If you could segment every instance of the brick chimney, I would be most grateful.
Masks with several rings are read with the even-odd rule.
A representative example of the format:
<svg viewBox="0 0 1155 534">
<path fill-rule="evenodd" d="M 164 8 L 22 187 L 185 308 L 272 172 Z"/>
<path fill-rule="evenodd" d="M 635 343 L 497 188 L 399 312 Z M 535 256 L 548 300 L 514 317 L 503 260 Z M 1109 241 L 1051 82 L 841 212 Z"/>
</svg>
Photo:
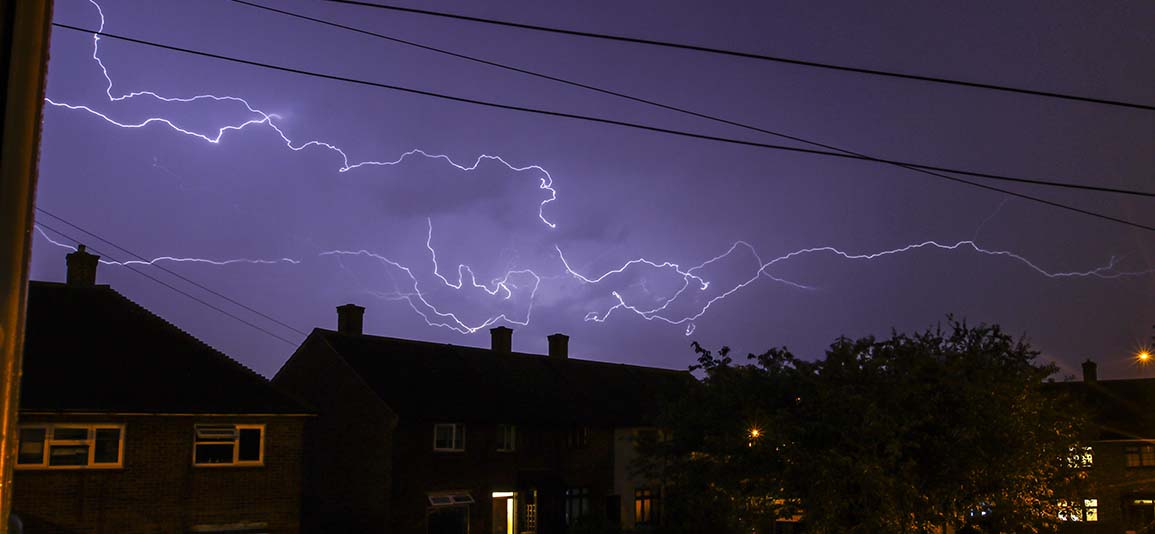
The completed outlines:
<svg viewBox="0 0 1155 534">
<path fill-rule="evenodd" d="M 568 359 L 568 344 L 569 336 L 560 333 L 556 333 L 551 335 L 547 336 L 548 344 L 548 354 L 550 358 L 555 358 L 561 360 Z"/>
<path fill-rule="evenodd" d="M 90 287 L 95 286 L 96 272 L 100 257 L 86 252 L 86 245 L 80 244 L 75 252 L 66 255 L 67 271 L 66 281 L 68 286 L 77 287 Z"/>
<path fill-rule="evenodd" d="M 499 353 L 510 353 L 512 350 L 512 336 L 513 330 L 504 326 L 501 326 L 490 329 L 491 337 L 491 351 Z"/>
<path fill-rule="evenodd" d="M 339 333 L 359 335 L 363 334 L 363 318 L 365 308 L 351 303 L 337 307 L 338 319 L 338 325 L 337 329 Z"/>
<path fill-rule="evenodd" d="M 1082 363 L 1083 379 L 1085 383 L 1097 383 L 1097 364 L 1089 359 Z"/>
</svg>

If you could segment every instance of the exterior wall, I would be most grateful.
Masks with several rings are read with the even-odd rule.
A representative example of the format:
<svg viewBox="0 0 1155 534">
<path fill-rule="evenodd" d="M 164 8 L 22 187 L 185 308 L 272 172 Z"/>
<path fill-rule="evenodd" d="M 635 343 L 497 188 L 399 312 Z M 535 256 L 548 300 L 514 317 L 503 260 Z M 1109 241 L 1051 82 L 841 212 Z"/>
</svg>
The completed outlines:
<svg viewBox="0 0 1155 534">
<path fill-rule="evenodd" d="M 237 524 L 265 525 L 269 533 L 300 533 L 301 449 L 305 416 L 113 416 L 21 415 L 21 423 L 111 423 L 124 425 L 122 467 L 110 469 L 17 469 L 14 479 L 14 511 L 25 519 L 28 532 L 81 532 L 99 534 L 186 532 L 197 526 Z M 264 466 L 229 466 L 197 467 L 192 465 L 194 425 L 205 423 L 265 423 Z M 33 530 L 32 525 L 46 527 Z"/>
<path fill-rule="evenodd" d="M 645 479 L 634 472 L 635 464 L 639 457 L 636 445 L 639 432 L 644 431 L 658 432 L 655 427 L 629 427 L 614 429 L 613 494 L 620 496 L 620 524 L 623 530 L 633 530 L 635 526 L 635 508 L 634 501 L 635 489 L 646 488 L 658 490 L 658 484 Z M 657 510 L 660 518 L 660 495 L 658 495 L 659 506 Z"/>
<path fill-rule="evenodd" d="M 273 385 L 314 409 L 319 415 L 309 421 L 305 440 L 304 503 L 302 522 L 305 532 L 320 534 L 342 532 L 375 533 L 386 531 L 391 473 L 390 454 L 395 417 L 349 367 L 321 340 L 310 337 L 273 378 Z"/>
<path fill-rule="evenodd" d="M 1155 499 L 1155 467 L 1143 467 L 1127 468 L 1124 448 L 1152 442 L 1114 442 L 1097 442 L 1093 444 L 1094 461 L 1089 471 L 1085 489 L 1081 498 L 1094 498 L 1099 500 L 1098 514 L 1099 518 L 1098 522 L 1065 523 L 1061 529 L 1064 534 L 1119 533 L 1138 530 L 1127 524 L 1126 509 L 1128 501 L 1136 498 Z"/>
<path fill-rule="evenodd" d="M 460 452 L 433 451 L 433 422 L 412 422 L 399 425 L 394 443 L 394 472 L 391 531 L 400 534 L 423 534 L 427 532 L 427 515 L 433 509 L 427 497 L 431 493 L 450 491 L 468 491 L 475 501 L 469 508 L 469 534 L 485 534 L 493 531 L 494 521 L 492 492 L 515 491 L 519 493 L 518 516 L 524 516 L 526 497 L 536 491 L 539 534 L 564 532 L 565 488 L 589 488 L 590 520 L 600 524 L 606 518 L 605 501 L 612 490 L 613 432 L 611 428 L 591 428 L 588 446 L 574 449 L 565 443 L 570 428 L 517 426 L 517 449 L 512 452 L 497 452 L 497 424 L 465 424 L 465 450 Z M 457 423 L 461 421 L 440 421 L 446 423 Z"/>
</svg>

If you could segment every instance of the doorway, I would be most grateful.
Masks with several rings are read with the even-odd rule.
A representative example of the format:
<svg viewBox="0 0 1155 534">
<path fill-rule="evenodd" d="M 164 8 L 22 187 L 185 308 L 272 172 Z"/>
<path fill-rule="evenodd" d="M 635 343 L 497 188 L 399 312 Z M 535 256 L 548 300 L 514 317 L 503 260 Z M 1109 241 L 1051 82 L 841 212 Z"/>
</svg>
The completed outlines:
<svg viewBox="0 0 1155 534">
<path fill-rule="evenodd" d="M 517 534 L 517 492 L 506 491 L 508 492 L 492 492 L 492 498 L 493 534 Z"/>
</svg>

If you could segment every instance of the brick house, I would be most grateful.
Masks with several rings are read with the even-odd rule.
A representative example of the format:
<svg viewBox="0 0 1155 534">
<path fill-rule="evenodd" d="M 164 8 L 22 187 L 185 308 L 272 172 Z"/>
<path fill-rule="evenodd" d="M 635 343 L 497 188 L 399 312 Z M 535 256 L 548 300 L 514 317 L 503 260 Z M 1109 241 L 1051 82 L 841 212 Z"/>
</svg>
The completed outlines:
<svg viewBox="0 0 1155 534">
<path fill-rule="evenodd" d="M 560 333 L 549 337 L 549 356 L 512 352 L 512 329 L 493 328 L 490 350 L 362 334 L 363 308 L 349 304 L 338 308 L 338 331 L 315 329 L 272 380 L 275 385 L 313 405 L 319 411 L 306 436 L 306 482 L 304 523 L 309 531 L 413 534 L 552 533 L 618 526 L 628 530 L 659 521 L 661 488 L 634 475 L 629 468 L 636 437 L 652 431 L 660 402 L 693 382 L 688 372 L 581 360 L 568 357 L 568 338 Z"/>
<path fill-rule="evenodd" d="M 1071 495 L 1064 495 L 1072 508 L 1070 513 L 1063 514 L 1062 533 L 1110 533 L 1114 534 L 1155 532 L 1155 379 L 1097 380 L 1097 365 L 1088 359 L 1083 365 L 1083 381 L 1056 384 L 1084 402 L 1090 410 L 1093 426 L 1090 430 L 1091 445 L 1075 454 L 1087 470 L 1087 477 Z"/>
<path fill-rule="evenodd" d="M 20 439 L 14 482 L 13 509 L 29 533 L 244 532 L 299 533 L 302 460 L 301 450 L 307 411 L 260 376 L 111 289 L 94 283 L 98 258 L 82 249 L 68 256 L 68 283 L 31 282 L 30 286 L 19 419 Z"/>
</svg>

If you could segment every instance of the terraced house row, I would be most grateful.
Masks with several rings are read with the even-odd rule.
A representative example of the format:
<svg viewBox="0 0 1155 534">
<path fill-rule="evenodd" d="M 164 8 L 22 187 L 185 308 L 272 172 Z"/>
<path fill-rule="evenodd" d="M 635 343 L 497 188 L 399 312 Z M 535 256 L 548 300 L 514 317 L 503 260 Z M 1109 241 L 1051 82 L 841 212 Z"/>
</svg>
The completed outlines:
<svg viewBox="0 0 1155 534">
<path fill-rule="evenodd" d="M 29 296 L 14 511 L 27 533 L 227 532 L 232 533 L 562 533 L 607 527 L 642 531 L 661 522 L 662 487 L 633 473 L 636 439 L 651 433 L 662 401 L 693 383 L 687 372 L 571 359 L 566 335 L 550 335 L 548 356 L 514 352 L 511 329 L 494 327 L 489 350 L 368 335 L 363 330 L 363 308 L 349 304 L 338 308 L 337 330 L 314 329 L 270 382 L 105 285 L 96 284 L 97 257 L 81 249 L 69 255 L 66 283 L 32 282 Z"/>
</svg>

